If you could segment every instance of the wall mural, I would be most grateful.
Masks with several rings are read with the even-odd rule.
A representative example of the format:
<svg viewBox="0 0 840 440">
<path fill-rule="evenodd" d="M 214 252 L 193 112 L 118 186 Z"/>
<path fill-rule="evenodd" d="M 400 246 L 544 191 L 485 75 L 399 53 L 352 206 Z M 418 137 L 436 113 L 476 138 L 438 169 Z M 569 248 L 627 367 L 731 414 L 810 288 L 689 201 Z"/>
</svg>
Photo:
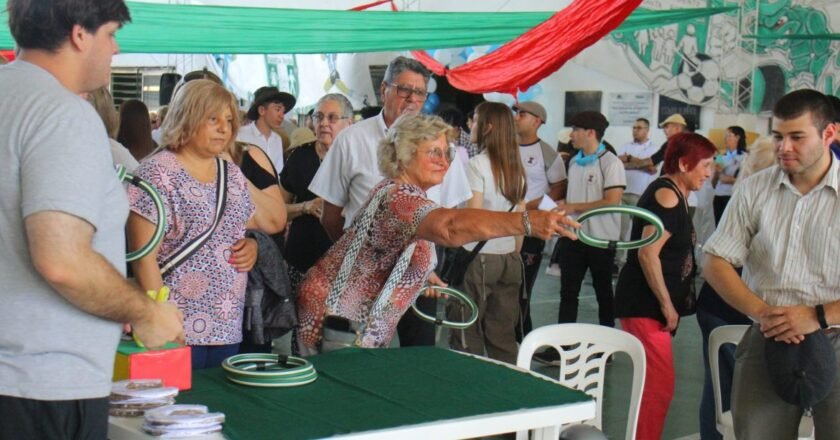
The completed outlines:
<svg viewBox="0 0 840 440">
<path fill-rule="evenodd" d="M 723 111 L 746 111 L 755 113 L 769 110 L 777 99 L 788 91 L 801 88 L 813 88 L 829 94 L 840 95 L 840 42 L 827 39 L 790 39 L 789 35 L 823 35 L 840 33 L 840 7 L 837 3 L 817 0 L 744 0 L 741 11 L 628 33 L 613 33 L 610 38 L 623 49 L 631 68 L 645 84 L 658 93 L 693 104 L 716 105 Z M 648 0 L 642 6 L 654 9 L 736 6 L 741 2 L 728 0 Z M 753 35 L 779 38 L 749 38 Z"/>
</svg>

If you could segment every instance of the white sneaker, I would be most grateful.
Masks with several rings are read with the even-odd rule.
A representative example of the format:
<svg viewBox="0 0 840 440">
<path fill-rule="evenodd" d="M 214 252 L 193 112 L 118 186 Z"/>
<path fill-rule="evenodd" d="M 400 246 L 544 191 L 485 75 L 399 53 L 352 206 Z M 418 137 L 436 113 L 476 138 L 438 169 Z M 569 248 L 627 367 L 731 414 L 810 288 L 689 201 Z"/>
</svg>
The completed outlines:
<svg viewBox="0 0 840 440">
<path fill-rule="evenodd" d="M 555 277 L 559 277 L 561 276 L 561 272 L 560 268 L 558 264 L 552 264 L 548 266 L 545 272 L 546 275 Z"/>
</svg>

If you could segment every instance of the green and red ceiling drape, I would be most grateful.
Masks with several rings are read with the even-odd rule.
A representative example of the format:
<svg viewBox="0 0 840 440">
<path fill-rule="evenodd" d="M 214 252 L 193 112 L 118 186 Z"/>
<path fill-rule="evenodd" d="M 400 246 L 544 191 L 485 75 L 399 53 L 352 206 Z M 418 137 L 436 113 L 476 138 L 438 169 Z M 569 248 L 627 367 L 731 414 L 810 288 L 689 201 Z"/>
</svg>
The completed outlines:
<svg viewBox="0 0 840 440">
<path fill-rule="evenodd" d="M 570 59 L 619 26 L 640 4 L 642 0 L 575 0 L 574 2 L 535 27 L 490 53 L 450 70 L 437 61 L 424 51 L 412 51 L 413 56 L 436 74 L 447 78 L 450 84 L 459 89 L 475 93 L 500 92 L 516 95 L 517 91 L 524 91 L 560 68 Z"/>
</svg>

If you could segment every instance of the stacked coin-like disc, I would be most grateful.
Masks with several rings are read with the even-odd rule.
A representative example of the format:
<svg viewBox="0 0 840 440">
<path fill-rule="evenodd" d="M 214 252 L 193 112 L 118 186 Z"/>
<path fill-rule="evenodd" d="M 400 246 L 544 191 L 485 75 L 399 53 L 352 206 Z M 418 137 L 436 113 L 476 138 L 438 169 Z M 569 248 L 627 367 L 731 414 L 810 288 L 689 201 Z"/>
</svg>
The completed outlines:
<svg viewBox="0 0 840 440">
<path fill-rule="evenodd" d="M 223 413 L 217 412 L 208 412 L 208 408 L 203 405 L 171 405 L 146 411 L 143 429 L 148 434 L 164 438 L 179 438 L 206 435 L 221 432 L 225 417 Z"/>
<path fill-rule="evenodd" d="M 134 380 L 125 380 L 113 383 L 111 393 L 109 397 L 109 414 L 113 416 L 128 417 L 142 416 L 146 410 L 174 404 L 179 389 L 172 387 L 164 387 L 161 379 L 136 379 Z"/>
</svg>

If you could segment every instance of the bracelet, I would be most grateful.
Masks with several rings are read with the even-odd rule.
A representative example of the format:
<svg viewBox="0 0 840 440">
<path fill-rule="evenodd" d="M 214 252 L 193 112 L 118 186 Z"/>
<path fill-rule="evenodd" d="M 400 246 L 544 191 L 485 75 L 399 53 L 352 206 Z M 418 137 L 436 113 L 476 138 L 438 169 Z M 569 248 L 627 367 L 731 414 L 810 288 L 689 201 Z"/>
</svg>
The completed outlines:
<svg viewBox="0 0 840 440">
<path fill-rule="evenodd" d="M 304 202 L 302 202 L 302 213 L 308 215 L 309 213 L 307 209 L 308 205 L 307 204 L 308 202 L 306 201 Z"/>
<path fill-rule="evenodd" d="M 527 210 L 524 210 L 522 214 L 522 220 L 524 231 L 524 235 L 529 236 L 531 236 L 532 232 L 532 230 L 528 212 Z"/>
<path fill-rule="evenodd" d="M 819 304 L 815 306 L 817 319 L 821 329 L 825 329 L 829 328 L 826 318 L 824 306 L 823 304 Z"/>
</svg>

